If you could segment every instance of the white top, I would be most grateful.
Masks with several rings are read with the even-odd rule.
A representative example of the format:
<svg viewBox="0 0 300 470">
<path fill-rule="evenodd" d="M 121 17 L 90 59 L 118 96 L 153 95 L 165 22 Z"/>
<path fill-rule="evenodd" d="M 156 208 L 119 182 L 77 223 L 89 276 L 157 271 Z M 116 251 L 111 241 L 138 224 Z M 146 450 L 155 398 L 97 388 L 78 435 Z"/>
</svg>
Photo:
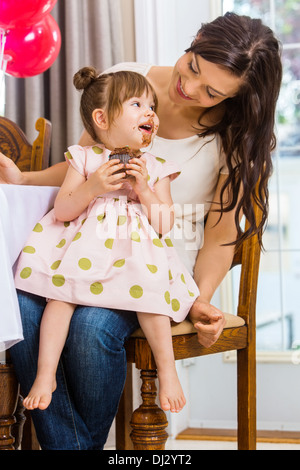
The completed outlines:
<svg viewBox="0 0 300 470">
<path fill-rule="evenodd" d="M 228 170 L 225 163 L 225 156 L 221 147 L 221 138 L 217 135 L 203 138 L 195 135 L 184 139 L 166 139 L 155 135 L 153 143 L 145 150 L 158 157 L 168 160 L 172 160 L 180 166 L 181 174 L 171 185 L 172 196 L 175 206 L 176 219 L 171 235 L 175 246 L 182 260 L 188 269 L 192 273 L 198 251 L 203 243 L 203 232 L 204 218 L 210 208 L 210 202 L 213 198 L 220 173 L 228 174 Z M 124 70 L 134 71 L 146 76 L 153 65 L 131 62 L 127 62 L 114 65 L 103 73 L 113 72 Z"/>
</svg>

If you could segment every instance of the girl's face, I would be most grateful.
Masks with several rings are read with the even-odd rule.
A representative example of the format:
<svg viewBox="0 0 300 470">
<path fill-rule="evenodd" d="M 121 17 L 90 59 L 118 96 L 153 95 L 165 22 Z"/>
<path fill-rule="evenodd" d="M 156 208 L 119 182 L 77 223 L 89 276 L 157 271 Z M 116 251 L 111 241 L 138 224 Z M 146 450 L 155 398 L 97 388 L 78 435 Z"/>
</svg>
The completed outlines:
<svg viewBox="0 0 300 470">
<path fill-rule="evenodd" d="M 227 99 L 236 95 L 242 83 L 242 79 L 233 75 L 228 71 L 211 62 L 205 60 L 199 55 L 192 52 L 188 52 L 181 57 L 175 65 L 169 88 L 169 96 L 172 102 L 178 105 L 185 106 L 195 106 L 203 108 L 208 108 L 216 105 Z"/>
<path fill-rule="evenodd" d="M 155 105 L 152 94 L 147 95 L 145 91 L 141 97 L 133 97 L 123 103 L 121 112 L 115 118 L 109 129 L 107 134 L 109 143 L 109 147 L 114 148 L 128 146 L 132 149 L 136 150 L 149 145 L 157 132 L 159 124 L 159 120 L 154 110 Z"/>
</svg>

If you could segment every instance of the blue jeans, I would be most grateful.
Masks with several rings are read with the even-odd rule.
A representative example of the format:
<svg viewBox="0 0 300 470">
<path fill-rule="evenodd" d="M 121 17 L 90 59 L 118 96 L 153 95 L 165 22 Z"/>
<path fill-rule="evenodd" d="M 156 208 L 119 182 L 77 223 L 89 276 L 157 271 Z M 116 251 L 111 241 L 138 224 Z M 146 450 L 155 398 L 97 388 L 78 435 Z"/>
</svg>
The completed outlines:
<svg viewBox="0 0 300 470">
<path fill-rule="evenodd" d="M 71 321 L 69 333 L 57 372 L 57 388 L 53 395 L 51 405 L 44 411 L 36 410 L 31 412 L 40 445 L 43 450 L 101 450 L 105 444 L 109 430 L 116 413 L 126 377 L 126 355 L 123 343 L 139 325 L 135 313 L 131 312 L 79 306 L 75 311 Z M 25 339 L 11 348 L 10 352 L 23 395 L 27 396 L 35 377 L 37 364 L 39 337 L 39 327 L 45 304 L 45 299 L 34 295 L 19 291 L 18 294 Z"/>
</svg>

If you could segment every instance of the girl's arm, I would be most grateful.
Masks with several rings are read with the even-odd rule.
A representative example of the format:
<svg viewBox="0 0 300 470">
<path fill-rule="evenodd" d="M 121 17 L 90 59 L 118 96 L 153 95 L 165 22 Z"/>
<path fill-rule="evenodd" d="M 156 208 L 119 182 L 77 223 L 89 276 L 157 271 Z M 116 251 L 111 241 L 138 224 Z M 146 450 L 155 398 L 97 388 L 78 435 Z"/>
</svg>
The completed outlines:
<svg viewBox="0 0 300 470">
<path fill-rule="evenodd" d="M 143 157 L 132 159 L 126 167 L 131 168 L 125 171 L 130 175 L 135 176 L 129 182 L 139 197 L 143 210 L 152 226 L 156 232 L 162 235 L 169 232 L 172 228 L 174 223 L 174 212 L 173 203 L 170 190 L 170 179 L 167 177 L 160 180 L 155 184 L 153 192 L 150 188 L 147 181 L 148 174 L 145 161 Z"/>
<path fill-rule="evenodd" d="M 227 212 L 224 213 L 218 224 L 219 212 L 213 212 L 213 209 L 219 207 L 218 201 L 220 201 L 220 191 L 224 183 L 226 177 L 221 175 L 217 187 L 214 199 L 215 203 L 211 207 L 206 223 L 204 233 L 204 243 L 203 247 L 198 254 L 194 270 L 194 278 L 199 288 L 200 295 L 195 302 L 190 312 L 190 318 L 194 325 L 198 331 L 198 339 L 201 344 L 207 347 L 211 346 L 219 337 L 225 325 L 225 321 L 223 313 L 218 309 L 210 304 L 211 298 L 219 285 L 228 272 L 231 266 L 235 250 L 235 246 L 221 246 L 236 240 L 237 232 L 234 219 L 235 211 Z"/>
<path fill-rule="evenodd" d="M 87 179 L 71 166 L 68 168 L 68 172 L 55 200 L 54 208 L 56 218 L 61 221 L 68 221 L 73 220 L 79 216 L 88 206 L 95 197 L 110 191 L 121 189 L 124 181 L 122 178 L 125 174 L 112 175 L 118 170 L 124 167 L 117 159 L 105 163 Z"/>
<path fill-rule="evenodd" d="M 174 212 L 173 203 L 170 192 L 170 181 L 168 176 L 155 184 L 155 193 L 148 186 L 148 190 L 140 194 L 139 197 L 141 203 L 150 223 L 156 232 L 162 235 L 169 232 L 172 228 L 174 223 Z"/>
</svg>

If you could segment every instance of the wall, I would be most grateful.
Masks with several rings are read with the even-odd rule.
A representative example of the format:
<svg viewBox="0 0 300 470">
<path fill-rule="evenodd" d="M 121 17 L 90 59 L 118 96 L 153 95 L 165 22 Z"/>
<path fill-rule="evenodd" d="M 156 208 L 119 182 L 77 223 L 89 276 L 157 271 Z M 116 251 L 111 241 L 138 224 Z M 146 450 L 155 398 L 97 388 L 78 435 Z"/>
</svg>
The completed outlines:
<svg viewBox="0 0 300 470">
<path fill-rule="evenodd" d="M 200 27 L 201 23 L 209 21 L 211 9 L 210 3 L 215 3 L 204 0 L 200 1 L 190 0 L 135 0 L 136 34 L 136 51 L 137 61 L 151 63 L 158 65 L 173 65 L 189 46 Z"/>
</svg>

